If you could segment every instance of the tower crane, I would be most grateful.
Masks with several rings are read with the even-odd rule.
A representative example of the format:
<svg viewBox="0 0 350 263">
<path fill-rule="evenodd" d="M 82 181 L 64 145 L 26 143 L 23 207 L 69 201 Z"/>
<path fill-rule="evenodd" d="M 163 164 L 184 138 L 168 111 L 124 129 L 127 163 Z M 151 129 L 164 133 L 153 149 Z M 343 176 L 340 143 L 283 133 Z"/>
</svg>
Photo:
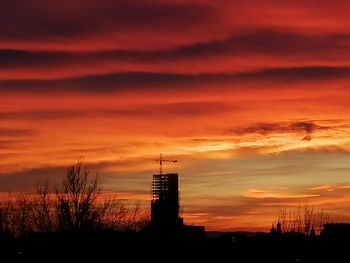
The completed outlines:
<svg viewBox="0 0 350 263">
<path fill-rule="evenodd" d="M 161 152 L 160 155 L 159 159 L 157 159 L 157 162 L 159 162 L 159 173 L 161 176 L 162 172 L 162 168 L 163 162 L 170 162 L 175 163 L 179 161 L 177 160 L 169 160 L 163 159 L 162 154 Z"/>
</svg>

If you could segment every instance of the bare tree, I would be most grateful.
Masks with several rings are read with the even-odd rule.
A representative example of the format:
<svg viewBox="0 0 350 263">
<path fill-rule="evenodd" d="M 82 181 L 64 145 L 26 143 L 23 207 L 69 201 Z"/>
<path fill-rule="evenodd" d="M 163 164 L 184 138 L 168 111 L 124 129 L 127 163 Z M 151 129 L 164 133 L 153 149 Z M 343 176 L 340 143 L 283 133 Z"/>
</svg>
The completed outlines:
<svg viewBox="0 0 350 263">
<path fill-rule="evenodd" d="M 14 234 L 11 227 L 12 225 L 11 217 L 12 211 L 12 206 L 10 200 L 10 196 L 9 196 L 6 198 L 4 197 L 1 202 L 0 205 L 0 229 L 1 233 L 12 234 Z"/>
<path fill-rule="evenodd" d="M 316 210 L 312 207 L 306 202 L 305 202 L 304 206 L 300 205 L 292 208 L 288 210 L 286 209 L 282 209 L 279 215 L 278 220 L 281 224 L 282 230 L 284 233 L 289 232 L 297 232 L 302 233 L 310 235 L 312 228 L 314 232 L 318 234 L 320 233 L 325 223 L 329 223 L 330 219 L 329 215 L 322 210 L 324 209 Z"/>
<path fill-rule="evenodd" d="M 41 184 L 37 185 L 35 199 L 35 205 L 34 203 L 35 210 L 34 215 L 36 227 L 36 230 L 42 232 L 52 232 L 54 229 L 54 225 L 55 221 L 53 207 L 53 201 L 49 194 L 49 185 L 47 181 L 43 184 Z"/>
<path fill-rule="evenodd" d="M 325 213 L 323 209 L 318 210 L 315 215 L 314 225 L 313 225 L 315 232 L 319 234 L 322 231 L 324 224 L 327 224 L 332 222 L 329 214 Z"/>
<path fill-rule="evenodd" d="M 280 212 L 279 219 L 277 220 L 281 223 L 282 231 L 283 232 L 289 232 L 291 227 L 292 222 L 291 221 L 292 218 L 290 214 L 292 212 L 290 211 L 285 210 L 287 209 L 282 209 Z"/>
<path fill-rule="evenodd" d="M 96 222 L 97 222 L 98 214 L 94 208 L 94 204 L 101 191 L 97 183 L 97 175 L 93 181 L 89 182 L 89 172 L 86 168 L 84 162 L 79 160 L 76 164 L 68 168 L 67 173 L 60 187 L 56 187 L 56 209 L 59 228 L 62 230 L 72 229 L 86 227 L 93 227 Z"/>
<path fill-rule="evenodd" d="M 103 199 L 97 206 L 99 217 L 99 227 L 104 228 L 111 229 L 119 231 L 123 231 L 136 232 L 144 228 L 148 225 L 150 221 L 149 217 L 149 213 L 142 209 L 139 202 L 133 205 L 126 205 L 116 198 L 114 197 L 110 197 Z"/>
<path fill-rule="evenodd" d="M 303 216 L 304 220 L 304 233 L 308 235 L 310 234 L 310 232 L 314 225 L 314 211 L 313 207 L 310 207 L 307 202 L 306 202 L 304 206 Z"/>
<path fill-rule="evenodd" d="M 10 234 L 14 236 L 23 236 L 33 230 L 33 216 L 32 218 L 33 210 L 32 201 L 23 194 L 20 194 L 14 198 L 10 193 L 6 200 L 1 202 L 0 214 L 1 212 L 0 218 L 1 230 L 6 233 Z"/>
<path fill-rule="evenodd" d="M 149 215 L 142 209 L 139 203 L 133 206 L 127 205 L 119 200 L 116 196 L 106 198 L 101 196 L 101 189 L 98 185 L 96 175 L 91 181 L 89 177 L 89 172 L 86 168 L 83 161 L 79 160 L 76 164 L 69 167 L 62 183 L 50 192 L 50 188 L 48 182 L 37 185 L 35 194 L 25 194 L 13 195 L 9 194 L 7 198 L 2 198 L 0 202 L 0 232 L 9 234 L 13 236 L 23 236 L 33 231 L 44 232 L 62 231 L 75 229 L 88 228 L 98 228 L 111 229 L 121 231 L 139 231 L 149 223 Z"/>
<path fill-rule="evenodd" d="M 121 230 L 124 222 L 129 210 L 122 202 L 115 197 L 106 197 L 106 198 L 100 201 L 95 208 L 98 212 L 99 215 L 98 220 L 98 226 L 101 228 L 105 228 L 117 230 Z"/>
<path fill-rule="evenodd" d="M 141 207 L 140 202 L 137 202 L 134 206 L 130 208 L 127 218 L 125 222 L 124 230 L 134 232 L 136 232 L 146 227 L 149 223 L 150 222 L 149 215 L 147 212 L 142 210 Z"/>
</svg>

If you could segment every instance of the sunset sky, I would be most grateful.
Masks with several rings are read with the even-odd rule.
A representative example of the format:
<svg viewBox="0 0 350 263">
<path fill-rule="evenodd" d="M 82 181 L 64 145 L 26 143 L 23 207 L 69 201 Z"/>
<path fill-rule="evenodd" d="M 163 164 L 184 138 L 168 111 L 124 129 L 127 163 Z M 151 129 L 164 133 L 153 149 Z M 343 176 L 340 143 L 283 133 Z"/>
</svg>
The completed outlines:
<svg viewBox="0 0 350 263">
<path fill-rule="evenodd" d="M 267 230 L 276 219 L 280 210 L 307 202 L 317 208 L 322 208 L 338 221 L 350 219 L 350 0 L 310 0 L 297 1 L 279 0 L 124 0 L 60 0 L 4 0 L 0 8 L 0 192 L 32 191 L 36 183 L 47 179 L 54 185 L 64 176 L 66 167 L 82 156 L 92 172 L 97 172 L 105 191 L 118 192 L 120 198 L 132 201 L 140 200 L 147 207 L 150 196 L 152 176 L 159 168 L 155 160 L 161 152 L 167 159 L 179 159 L 178 164 L 164 164 L 164 172 L 178 172 L 180 177 L 181 204 L 186 223 L 205 225 L 207 230 Z"/>
</svg>

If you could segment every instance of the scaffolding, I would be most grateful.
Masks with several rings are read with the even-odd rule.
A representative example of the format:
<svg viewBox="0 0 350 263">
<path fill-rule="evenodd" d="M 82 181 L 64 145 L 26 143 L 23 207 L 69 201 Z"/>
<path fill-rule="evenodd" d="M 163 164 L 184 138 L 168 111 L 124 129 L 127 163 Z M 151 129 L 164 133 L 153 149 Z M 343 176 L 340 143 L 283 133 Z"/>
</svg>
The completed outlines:
<svg viewBox="0 0 350 263">
<path fill-rule="evenodd" d="M 178 179 L 178 174 L 174 173 L 169 174 L 157 174 L 153 175 L 152 189 L 151 214 L 151 223 L 155 225 L 167 225 L 178 224 L 181 220 L 179 216 L 179 202 Z"/>
</svg>

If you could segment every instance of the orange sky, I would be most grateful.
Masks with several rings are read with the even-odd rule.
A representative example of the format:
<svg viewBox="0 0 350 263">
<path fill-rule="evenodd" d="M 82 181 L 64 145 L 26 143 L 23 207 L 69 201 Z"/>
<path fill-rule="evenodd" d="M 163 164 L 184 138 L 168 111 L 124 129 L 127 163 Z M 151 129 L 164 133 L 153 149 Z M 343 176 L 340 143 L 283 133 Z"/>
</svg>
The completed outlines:
<svg viewBox="0 0 350 263">
<path fill-rule="evenodd" d="M 159 168 L 154 160 L 161 151 L 166 157 L 179 159 L 179 163 L 165 165 L 164 171 L 180 173 L 181 200 L 186 223 L 205 224 L 208 230 L 245 229 L 268 229 L 282 208 L 307 202 L 341 218 L 348 218 L 350 214 L 350 115 L 349 111 L 350 81 L 350 21 L 348 17 L 350 1 L 308 0 L 302 1 L 272 0 L 217 1 L 201 0 L 186 1 L 154 0 L 113 1 L 81 0 L 70 1 L 12 0 L 1 4 L 0 16 L 0 192 L 30 191 L 35 183 L 48 179 L 54 184 L 65 174 L 65 167 L 83 155 L 91 170 L 97 171 L 104 188 L 109 191 L 119 192 L 123 199 L 148 201 L 152 175 Z"/>
</svg>

